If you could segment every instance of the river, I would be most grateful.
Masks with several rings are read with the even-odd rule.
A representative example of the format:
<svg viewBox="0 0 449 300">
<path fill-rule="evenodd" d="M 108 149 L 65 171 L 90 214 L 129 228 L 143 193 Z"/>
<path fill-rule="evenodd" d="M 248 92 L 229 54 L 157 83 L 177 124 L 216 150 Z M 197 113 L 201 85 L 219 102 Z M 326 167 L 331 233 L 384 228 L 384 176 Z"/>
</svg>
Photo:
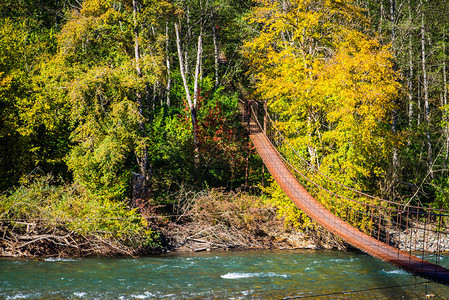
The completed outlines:
<svg viewBox="0 0 449 300">
<path fill-rule="evenodd" d="M 129 258 L 47 259 L 0 259 L 0 299 L 149 299 L 154 298 L 177 299 L 202 299 L 206 298 L 235 299 L 278 299 L 287 298 L 356 299 L 423 299 L 427 293 L 435 295 L 434 299 L 449 298 L 449 287 L 433 283 L 423 283 L 427 281 L 411 275 L 388 264 L 358 252 L 294 250 L 282 251 L 257 251 L 181 254 L 164 255 L 134 259 Z M 449 257 L 445 257 L 442 264 L 449 267 Z"/>
</svg>

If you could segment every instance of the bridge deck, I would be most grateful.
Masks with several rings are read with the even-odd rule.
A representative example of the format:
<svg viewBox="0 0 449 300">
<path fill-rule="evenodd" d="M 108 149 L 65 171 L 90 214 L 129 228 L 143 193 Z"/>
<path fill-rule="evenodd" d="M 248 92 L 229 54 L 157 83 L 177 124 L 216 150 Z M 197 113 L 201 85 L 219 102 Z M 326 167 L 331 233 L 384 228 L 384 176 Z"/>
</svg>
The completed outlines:
<svg viewBox="0 0 449 300">
<path fill-rule="evenodd" d="M 339 236 L 353 246 L 373 256 L 397 266 L 414 274 L 445 284 L 449 284 L 449 270 L 426 261 L 414 256 L 409 253 L 390 246 L 360 231 L 334 215 L 329 211 L 320 203 L 311 196 L 290 172 L 277 151 L 272 145 L 264 133 L 256 130 L 249 135 L 258 152 L 271 174 L 282 189 L 295 205 L 302 210 L 311 218 L 328 230 Z"/>
</svg>

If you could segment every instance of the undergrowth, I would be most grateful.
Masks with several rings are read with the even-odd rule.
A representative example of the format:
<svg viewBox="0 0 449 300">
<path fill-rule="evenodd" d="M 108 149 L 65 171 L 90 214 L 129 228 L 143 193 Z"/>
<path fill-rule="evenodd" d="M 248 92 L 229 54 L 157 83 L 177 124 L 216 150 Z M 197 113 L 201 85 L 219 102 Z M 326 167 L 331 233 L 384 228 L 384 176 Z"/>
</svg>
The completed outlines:
<svg viewBox="0 0 449 300">
<path fill-rule="evenodd" d="M 124 202 L 115 201 L 99 195 L 91 195 L 82 186 L 75 184 L 57 183 L 51 174 L 25 179 L 21 186 L 8 194 L 4 193 L 0 195 L 0 236 L 1 240 L 0 249 L 4 255 L 53 255 L 76 254 L 80 255 L 99 254 L 130 254 L 157 246 L 157 235 L 148 225 L 145 219 L 135 210 L 129 210 Z"/>
</svg>

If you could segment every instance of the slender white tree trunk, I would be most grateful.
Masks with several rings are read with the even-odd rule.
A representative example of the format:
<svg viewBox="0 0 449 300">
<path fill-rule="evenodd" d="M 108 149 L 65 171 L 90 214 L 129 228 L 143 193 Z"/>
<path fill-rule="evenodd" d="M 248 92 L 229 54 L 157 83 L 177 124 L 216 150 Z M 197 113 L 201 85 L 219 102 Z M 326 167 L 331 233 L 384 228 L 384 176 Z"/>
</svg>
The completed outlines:
<svg viewBox="0 0 449 300">
<path fill-rule="evenodd" d="M 409 107 L 408 112 L 408 123 L 409 129 L 411 129 L 413 120 L 413 78 L 414 74 L 413 55 L 413 49 L 412 38 L 413 30 L 411 27 L 409 30 L 409 64 L 408 85 L 408 97 L 409 101 L 408 106 Z M 409 17 L 410 27 L 412 23 L 412 9 L 410 0 L 408 1 L 409 7 Z"/>
<path fill-rule="evenodd" d="M 190 109 L 193 108 L 193 104 L 187 82 L 186 75 L 181 47 L 181 45 L 179 33 L 178 24 L 175 23 L 175 27 L 176 41 L 178 55 L 180 67 L 180 72 L 186 94 L 186 98 Z"/>
<path fill-rule="evenodd" d="M 193 136 L 193 140 L 195 156 L 195 168 L 199 162 L 199 154 L 197 132 L 197 107 L 198 85 L 199 71 L 201 62 L 202 50 L 202 34 L 199 35 L 198 40 L 197 58 L 196 63 L 194 83 L 193 100 L 192 99 L 188 85 L 186 75 L 184 71 L 183 55 L 182 54 L 180 38 L 178 27 L 178 24 L 175 23 L 175 29 L 177 49 L 179 61 L 180 65 L 181 75 L 183 82 L 190 111 L 191 117 Z"/>
<path fill-rule="evenodd" d="M 219 51 L 217 37 L 217 33 L 216 26 L 217 25 L 213 24 L 213 35 L 214 53 L 214 58 L 215 76 L 215 88 L 217 88 L 219 84 Z"/>
<path fill-rule="evenodd" d="M 165 50 L 167 74 L 166 94 L 166 105 L 169 106 L 170 106 L 170 102 L 171 84 L 171 68 L 169 50 L 169 40 L 170 42 L 169 33 L 169 25 L 167 21 L 166 23 L 166 38 L 167 38 Z"/>
<path fill-rule="evenodd" d="M 427 159 L 429 171 L 432 175 L 432 149 L 430 133 L 430 114 L 429 99 L 428 84 L 427 71 L 426 58 L 425 35 L 424 10 L 422 7 L 421 24 L 421 51 L 422 61 L 423 83 L 424 109 L 424 113 L 426 124 L 426 136 L 427 148 L 428 152 Z M 422 6 L 422 0 L 421 2 L 421 8 Z"/>
<path fill-rule="evenodd" d="M 448 118 L 447 113 L 448 115 L 447 107 L 448 101 L 447 103 L 448 93 L 447 73 L 446 52 L 446 31 L 444 28 L 443 33 L 443 94 L 444 120 L 443 118 L 444 124 L 444 128 L 446 143 L 445 161 L 445 165 L 447 165 L 447 161 L 449 157 L 449 133 Z"/>
</svg>

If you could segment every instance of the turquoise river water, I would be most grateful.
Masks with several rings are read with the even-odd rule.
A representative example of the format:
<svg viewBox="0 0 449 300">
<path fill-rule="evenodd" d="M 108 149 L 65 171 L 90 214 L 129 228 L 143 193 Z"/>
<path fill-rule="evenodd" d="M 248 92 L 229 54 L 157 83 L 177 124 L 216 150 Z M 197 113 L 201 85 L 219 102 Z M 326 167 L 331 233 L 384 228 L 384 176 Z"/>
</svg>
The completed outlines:
<svg viewBox="0 0 449 300">
<path fill-rule="evenodd" d="M 425 280 L 411 275 L 388 264 L 358 252 L 290 250 L 282 251 L 260 251 L 228 252 L 166 255 L 133 259 L 128 258 L 114 259 L 97 258 L 81 259 L 0 259 L 0 299 L 152 299 L 156 298 L 171 299 L 298 299 L 302 298 L 321 299 L 425 299 L 426 295 L 434 294 L 434 299 L 449 299 L 449 287 L 434 283 L 429 283 Z M 443 259 L 443 265 L 449 266 L 449 256 Z"/>
</svg>

